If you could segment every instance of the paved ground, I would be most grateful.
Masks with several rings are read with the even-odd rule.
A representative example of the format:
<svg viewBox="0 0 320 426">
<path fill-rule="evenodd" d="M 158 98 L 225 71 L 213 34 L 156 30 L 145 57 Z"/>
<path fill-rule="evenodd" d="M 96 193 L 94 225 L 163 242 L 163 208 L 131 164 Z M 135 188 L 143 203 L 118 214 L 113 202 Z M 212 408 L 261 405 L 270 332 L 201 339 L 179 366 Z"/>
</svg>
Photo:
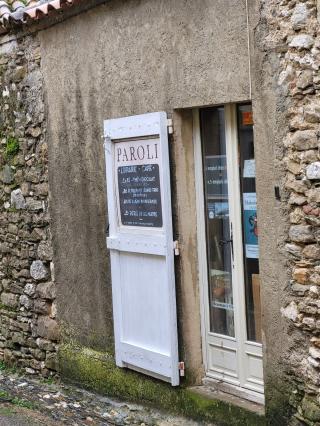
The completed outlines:
<svg viewBox="0 0 320 426">
<path fill-rule="evenodd" d="M 118 401 L 97 395 L 75 387 L 56 382 L 52 383 L 27 376 L 22 376 L 5 370 L 0 372 L 0 426 L 58 426 L 63 425 L 80 426 L 84 425 L 101 426 L 122 426 L 126 425 L 155 426 L 194 426 L 203 424 L 172 416 L 153 409 L 135 404 Z"/>
</svg>

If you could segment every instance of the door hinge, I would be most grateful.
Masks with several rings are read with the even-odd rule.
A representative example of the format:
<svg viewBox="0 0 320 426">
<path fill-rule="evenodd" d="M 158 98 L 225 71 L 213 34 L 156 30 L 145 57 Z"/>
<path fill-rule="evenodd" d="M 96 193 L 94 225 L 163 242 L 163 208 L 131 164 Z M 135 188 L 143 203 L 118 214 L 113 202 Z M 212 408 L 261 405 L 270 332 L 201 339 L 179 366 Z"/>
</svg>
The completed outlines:
<svg viewBox="0 0 320 426">
<path fill-rule="evenodd" d="M 173 134 L 173 120 L 171 119 L 167 119 L 167 123 L 168 131 L 169 134 Z"/>
<path fill-rule="evenodd" d="M 179 256 L 180 254 L 179 242 L 177 240 L 173 242 L 173 247 L 175 256 Z"/>
<path fill-rule="evenodd" d="M 178 364 L 179 373 L 180 377 L 184 377 L 185 375 L 185 365 L 184 361 L 180 361 Z"/>
</svg>

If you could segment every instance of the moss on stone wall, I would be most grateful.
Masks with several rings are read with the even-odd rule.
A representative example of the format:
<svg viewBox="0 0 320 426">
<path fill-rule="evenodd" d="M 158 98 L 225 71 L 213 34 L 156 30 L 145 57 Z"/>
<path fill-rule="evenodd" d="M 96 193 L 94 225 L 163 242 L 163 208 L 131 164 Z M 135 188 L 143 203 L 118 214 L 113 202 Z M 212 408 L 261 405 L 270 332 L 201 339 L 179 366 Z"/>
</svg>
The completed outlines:
<svg viewBox="0 0 320 426">
<path fill-rule="evenodd" d="M 257 426 L 266 424 L 263 417 L 223 401 L 208 399 L 185 387 L 173 388 L 167 384 L 135 372 L 115 367 L 113 356 L 91 350 L 70 345 L 64 345 L 60 347 L 59 356 L 60 369 L 63 376 L 92 390 L 115 397 L 119 397 L 142 403 L 155 405 L 159 408 L 165 409 L 173 413 L 182 415 L 196 419 L 211 421 L 218 425 L 226 425 Z"/>
<path fill-rule="evenodd" d="M 291 388 L 284 386 L 284 383 L 281 383 L 281 380 L 275 380 L 274 382 L 270 382 L 265 386 L 266 392 L 266 414 L 267 424 L 271 426 L 276 425 L 287 425 L 292 417 L 293 413 L 289 402 L 290 396 L 290 392 Z"/>
<path fill-rule="evenodd" d="M 12 158 L 18 153 L 19 149 L 19 144 L 18 140 L 14 137 L 11 136 L 7 138 L 5 147 L 4 152 L 4 156 L 6 161 L 10 160 Z"/>
</svg>

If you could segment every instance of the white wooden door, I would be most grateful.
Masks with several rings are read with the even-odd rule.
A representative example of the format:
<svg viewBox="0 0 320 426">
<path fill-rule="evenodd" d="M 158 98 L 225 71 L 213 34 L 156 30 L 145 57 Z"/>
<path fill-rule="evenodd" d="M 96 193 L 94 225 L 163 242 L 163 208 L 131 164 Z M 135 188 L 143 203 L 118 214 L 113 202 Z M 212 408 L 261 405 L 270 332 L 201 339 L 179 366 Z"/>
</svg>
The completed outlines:
<svg viewBox="0 0 320 426">
<path fill-rule="evenodd" d="M 104 121 L 104 125 L 109 231 L 107 246 L 110 250 L 111 262 L 116 360 L 117 366 L 130 368 L 170 382 L 174 386 L 179 384 L 177 327 L 174 267 L 174 245 L 173 241 L 167 119 L 165 111 Z"/>
<path fill-rule="evenodd" d="M 243 248 L 243 237 L 246 231 L 243 227 L 242 202 L 243 195 L 252 198 L 252 194 L 242 193 L 240 188 L 239 159 L 239 147 L 236 108 L 233 104 L 210 109 L 202 114 L 202 128 L 200 132 L 199 110 L 194 111 L 194 141 L 197 184 L 197 204 L 199 263 L 201 297 L 204 358 L 207 376 L 231 385 L 230 389 L 257 401 L 263 402 L 264 385 L 263 380 L 262 347 L 260 340 L 260 323 L 256 323 L 255 335 L 250 334 L 248 312 L 248 288 L 246 288 L 244 261 L 247 261 Z M 247 168 L 253 164 L 254 158 L 247 163 Z M 256 248 L 252 244 L 251 251 Z M 258 274 L 254 274 L 255 280 Z"/>
</svg>

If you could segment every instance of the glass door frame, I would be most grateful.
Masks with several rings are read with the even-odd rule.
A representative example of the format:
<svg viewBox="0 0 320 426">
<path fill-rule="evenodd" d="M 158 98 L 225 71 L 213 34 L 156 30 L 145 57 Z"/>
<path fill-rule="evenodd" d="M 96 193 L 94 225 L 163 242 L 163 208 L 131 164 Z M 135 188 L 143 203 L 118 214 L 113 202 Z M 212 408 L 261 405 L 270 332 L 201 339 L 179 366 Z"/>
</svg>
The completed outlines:
<svg viewBox="0 0 320 426">
<path fill-rule="evenodd" d="M 233 288 L 235 338 L 210 332 L 208 281 L 208 265 L 206 239 L 205 205 L 204 192 L 202 147 L 200 129 L 200 118 L 199 109 L 193 109 L 193 127 L 196 191 L 197 217 L 198 261 L 201 313 L 202 342 L 203 360 L 206 372 L 206 377 L 220 381 L 230 386 L 230 392 L 240 394 L 252 400 L 262 403 L 264 402 L 264 393 L 263 381 L 251 374 L 252 366 L 262 370 L 262 344 L 255 342 L 247 341 L 245 289 L 243 255 L 241 201 L 238 148 L 238 137 L 236 104 L 225 104 L 224 108 L 225 112 L 225 128 L 229 197 L 230 226 L 232 226 L 233 240 L 232 276 Z M 226 368 L 219 368 L 219 361 L 215 366 L 214 357 L 225 359 Z M 228 368 L 229 364 L 232 368 Z"/>
</svg>

